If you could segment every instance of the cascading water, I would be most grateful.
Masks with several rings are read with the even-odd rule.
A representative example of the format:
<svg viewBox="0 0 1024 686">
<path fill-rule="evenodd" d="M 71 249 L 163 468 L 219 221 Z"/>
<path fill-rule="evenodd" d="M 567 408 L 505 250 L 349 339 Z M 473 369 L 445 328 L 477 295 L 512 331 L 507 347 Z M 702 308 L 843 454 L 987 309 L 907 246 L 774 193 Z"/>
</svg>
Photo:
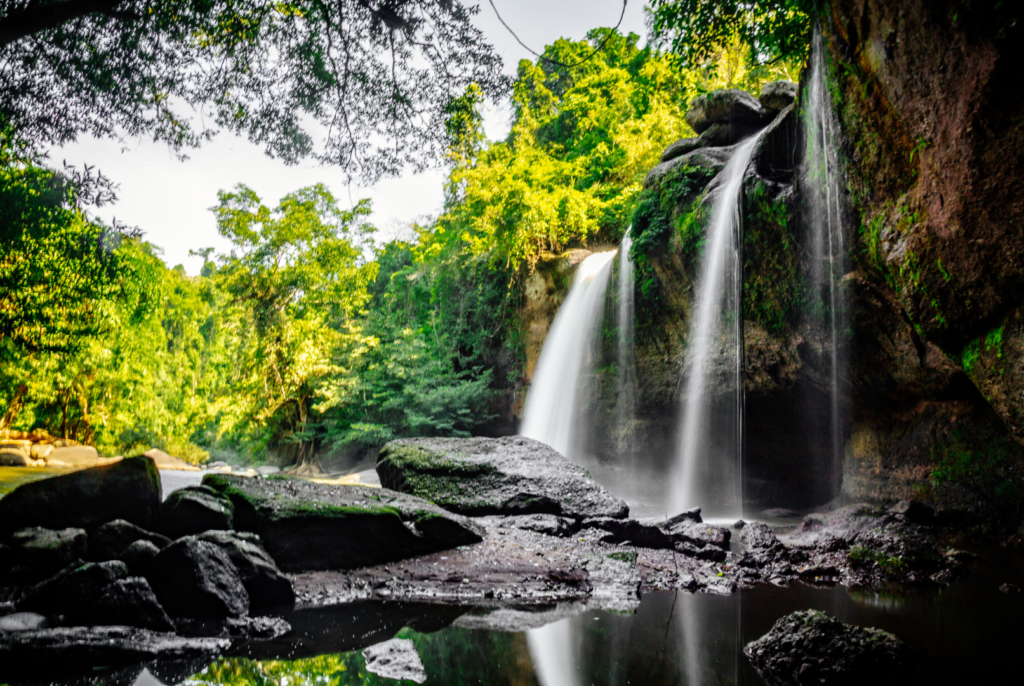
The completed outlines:
<svg viewBox="0 0 1024 686">
<path fill-rule="evenodd" d="M 632 426 L 635 415 L 635 342 L 634 296 L 635 292 L 633 264 L 630 255 L 631 241 L 628 229 L 619 247 L 617 283 L 617 321 L 618 331 L 616 357 L 617 367 L 617 386 L 615 416 L 618 450 L 619 455 L 632 454 L 631 445 Z"/>
<path fill-rule="evenodd" d="M 740 205 L 743 178 L 758 139 L 755 135 L 738 144 L 726 166 L 718 177 L 697 288 L 684 365 L 685 390 L 680 441 L 667 505 L 670 513 L 700 505 L 708 515 L 718 517 L 742 516 L 742 377 L 743 348 L 741 308 L 742 294 L 741 226 Z"/>
<path fill-rule="evenodd" d="M 578 435 L 578 421 L 581 378 L 591 356 L 597 325 L 604 307 L 604 299 L 616 250 L 589 255 L 579 266 L 569 293 L 554 319 L 541 352 L 527 399 L 520 434 L 547 444 L 566 457 L 573 458 L 574 436 Z"/>
<path fill-rule="evenodd" d="M 846 272 L 841 202 L 843 186 L 836 134 L 837 128 L 826 81 L 827 74 L 820 28 L 816 24 L 813 35 L 808 84 L 805 93 L 806 101 L 803 111 L 806 136 L 805 169 L 806 187 L 804 191 L 810 226 L 811 278 L 811 315 L 809 323 L 828 348 L 825 362 L 828 366 L 830 403 L 828 441 L 831 452 L 831 497 L 838 492 L 841 479 L 843 446 L 841 412 L 841 379 L 845 361 L 843 341 L 839 339 L 845 327 L 845 304 L 839 281 Z"/>
</svg>

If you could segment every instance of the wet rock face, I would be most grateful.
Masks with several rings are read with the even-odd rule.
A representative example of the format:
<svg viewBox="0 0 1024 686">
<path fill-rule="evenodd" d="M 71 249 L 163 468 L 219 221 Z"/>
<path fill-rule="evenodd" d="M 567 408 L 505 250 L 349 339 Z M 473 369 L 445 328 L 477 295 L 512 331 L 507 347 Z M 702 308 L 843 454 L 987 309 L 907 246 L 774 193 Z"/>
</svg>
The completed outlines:
<svg viewBox="0 0 1024 686">
<path fill-rule="evenodd" d="M 160 602 L 172 617 L 199 619 L 222 619 L 247 615 L 249 607 L 249 598 L 238 572 L 226 553 L 217 545 L 191 537 L 186 537 L 171 544 L 157 555 L 150 566 L 148 580 Z"/>
<path fill-rule="evenodd" d="M 291 583 L 280 571 L 274 561 L 262 547 L 259 537 L 252 533 L 229 531 L 208 531 L 196 537 L 200 540 L 212 543 L 226 553 L 236 569 L 249 597 L 251 609 L 255 612 L 270 609 L 289 609 L 294 603 L 295 598 Z"/>
<path fill-rule="evenodd" d="M 336 486 L 283 477 L 256 479 L 223 475 L 206 475 L 204 482 L 231 500 L 234 506 L 236 528 L 258 534 L 267 552 L 284 571 L 350 569 L 402 559 L 479 542 L 481 538 L 478 527 L 467 518 L 448 512 L 425 500 L 386 489 L 373 489 L 356 486 Z"/>
<path fill-rule="evenodd" d="M 1024 263 L 1015 257 L 1024 251 L 1024 207 L 1018 190 L 1024 183 L 1024 72 L 1018 67 L 1024 59 L 1024 22 L 1020 21 L 1019 4 L 979 5 L 961 9 L 922 0 L 894 4 L 876 0 L 842 0 L 831 4 L 831 21 L 824 24 L 826 50 L 838 66 L 832 76 L 842 96 L 838 113 L 848 148 L 850 186 L 855 200 L 854 212 L 863 214 L 861 251 L 876 274 L 876 280 L 900 302 L 908 320 L 920 332 L 923 344 L 934 344 L 956 359 L 966 352 L 964 368 L 976 371 L 969 362 L 976 356 L 983 358 L 980 371 L 970 375 L 1020 442 L 1024 440 L 1024 429 L 1019 419 L 1024 402 L 1014 370 L 1022 368 L 1022 348 L 1007 345 L 1005 335 L 1024 302 Z M 1003 374 L 987 368 L 998 361 Z"/>
<path fill-rule="evenodd" d="M 764 111 L 760 103 L 752 96 L 744 91 L 733 89 L 715 91 L 695 98 L 690 104 L 690 109 L 686 115 L 686 121 L 696 133 L 701 134 L 717 123 L 745 125 L 754 127 L 761 126 L 765 123 Z"/>
<path fill-rule="evenodd" d="M 522 436 L 493 439 L 403 439 L 385 444 L 377 463 L 377 471 L 385 487 L 427 499 L 448 510 L 471 516 L 501 514 L 549 514 L 573 517 L 600 517 L 625 518 L 628 514 L 628 506 L 590 478 L 586 470 L 571 462 L 543 443 Z"/>
<path fill-rule="evenodd" d="M 211 488 L 204 486 L 192 486 L 173 491 L 161 505 L 157 521 L 158 528 L 172 538 L 178 538 L 211 530 L 230 530 L 233 525 L 233 507 L 230 501 Z"/>
<path fill-rule="evenodd" d="M 910 658 L 909 650 L 897 637 L 878 629 L 849 626 L 822 611 L 808 610 L 793 613 L 777 621 L 769 633 L 744 647 L 744 653 L 761 676 L 771 686 L 804 686 L 810 684 L 829 686 L 877 683 L 882 684 L 900 683 L 905 677 Z"/>
<path fill-rule="evenodd" d="M 122 519 L 143 528 L 149 525 L 160 505 L 161 489 L 159 474 L 153 462 L 145 457 L 125 458 L 111 465 L 95 467 L 22 485 L 0 500 L 0 535 L 28 527 L 38 526 L 50 529 L 77 527 L 89 530 L 116 519 Z"/>
</svg>

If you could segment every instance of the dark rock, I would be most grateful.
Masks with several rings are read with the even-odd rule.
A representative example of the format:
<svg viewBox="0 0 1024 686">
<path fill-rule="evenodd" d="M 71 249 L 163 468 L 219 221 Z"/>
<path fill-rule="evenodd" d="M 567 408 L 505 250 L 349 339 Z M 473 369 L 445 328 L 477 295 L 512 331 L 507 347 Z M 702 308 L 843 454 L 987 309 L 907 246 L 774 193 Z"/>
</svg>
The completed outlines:
<svg viewBox="0 0 1024 686">
<path fill-rule="evenodd" d="M 153 462 L 144 456 L 124 459 L 112 464 L 90 468 L 22 485 L 0 500 L 0 535 L 35 526 L 57 530 L 67 528 L 82 528 L 89 530 L 114 519 L 123 519 L 144 528 L 148 526 L 160 505 L 161 491 L 160 476 Z"/>
<path fill-rule="evenodd" d="M 699 547 L 688 541 L 676 541 L 673 548 L 680 553 L 697 559 L 715 562 L 721 562 L 725 560 L 727 556 L 727 552 L 721 548 L 713 546 L 707 546 Z"/>
<path fill-rule="evenodd" d="M 158 601 L 146 579 L 139 577 L 130 577 L 113 581 L 98 600 L 89 620 L 90 625 L 117 625 L 130 626 L 157 631 L 174 631 L 174 626 L 169 617 Z"/>
<path fill-rule="evenodd" d="M 231 643 L 225 639 L 202 638 L 183 638 L 172 634 L 122 626 L 104 627 L 63 627 L 34 631 L 0 634 L 0 661 L 5 667 L 5 678 L 27 674 L 39 680 L 45 675 L 75 674 L 85 670 L 90 671 L 97 665 L 109 666 L 137 665 L 155 660 L 193 660 L 199 658 L 209 659 L 227 650 Z"/>
<path fill-rule="evenodd" d="M 56 531 L 37 527 L 17 531 L 11 536 L 7 558 L 9 566 L 3 571 L 9 571 L 13 576 L 37 579 L 48 577 L 84 555 L 87 547 L 87 535 L 83 529 L 71 528 Z"/>
<path fill-rule="evenodd" d="M 764 111 L 760 103 L 747 92 L 736 89 L 714 91 L 696 98 L 690 104 L 690 108 L 686 115 L 686 121 L 696 133 L 701 134 L 714 123 L 729 123 L 753 126 L 764 125 Z"/>
<path fill-rule="evenodd" d="M 40 614 L 29 612 L 17 612 L 0 617 L 0 633 L 7 632 L 31 631 L 48 628 L 49 624 L 47 618 Z"/>
<path fill-rule="evenodd" d="M 468 518 L 452 514 L 425 500 L 385 489 L 321 484 L 277 475 L 259 479 L 208 473 L 203 481 L 228 497 L 234 505 L 236 528 L 258 534 L 266 550 L 284 571 L 352 569 L 413 557 L 482 541 L 482 530 Z"/>
<path fill-rule="evenodd" d="M 752 522 L 745 525 L 740 534 L 740 542 L 744 544 L 748 549 L 756 551 L 771 551 L 782 548 L 782 544 L 767 525 L 760 522 Z"/>
<path fill-rule="evenodd" d="M 683 519 L 661 527 L 674 541 L 690 544 L 698 548 L 710 545 L 724 549 L 728 548 L 731 538 L 731 531 L 725 528 L 716 526 L 701 522 Z"/>
<path fill-rule="evenodd" d="M 1016 594 L 1021 592 L 1020 588 L 1014 584 L 1010 583 L 1004 583 L 999 586 L 998 590 L 1002 593 L 1007 594 Z"/>
<path fill-rule="evenodd" d="M 119 519 L 107 523 L 94 530 L 89 536 L 88 559 L 95 561 L 103 561 L 120 558 L 122 554 L 130 545 L 139 540 L 146 541 L 161 549 L 170 543 L 170 539 L 162 535 L 147 531 L 124 520 Z"/>
<path fill-rule="evenodd" d="M 670 527 L 673 525 L 683 521 L 690 521 L 700 523 L 704 522 L 701 516 L 701 507 L 696 507 L 689 510 L 684 511 L 666 520 L 662 525 L 664 527 Z"/>
<path fill-rule="evenodd" d="M 798 85 L 790 81 L 776 81 L 767 83 L 763 86 L 759 98 L 759 102 L 766 111 L 771 112 L 778 112 L 788 107 L 794 103 L 798 93 Z"/>
<path fill-rule="evenodd" d="M 794 613 L 780 619 L 767 634 L 745 646 L 744 653 L 761 676 L 770 686 L 802 686 L 808 684 L 841 685 L 900 683 L 906 676 L 910 655 L 905 645 L 893 635 L 875 628 L 862 628 L 845 625 L 837 619 L 821 611 L 809 610 Z"/>
<path fill-rule="evenodd" d="M 643 185 L 645 189 L 654 187 L 677 174 L 679 169 L 688 168 L 699 170 L 710 179 L 724 168 L 735 149 L 735 146 L 725 147 L 699 148 L 675 158 L 657 165 L 646 176 Z"/>
<path fill-rule="evenodd" d="M 635 520 L 626 520 L 607 518 L 586 519 L 581 526 L 585 529 L 590 528 L 600 529 L 609 533 L 598 540 L 604 543 L 619 544 L 658 549 L 672 549 L 674 545 L 674 539 L 657 526 L 644 525 Z"/>
<path fill-rule="evenodd" d="M 772 121 L 760 136 L 752 155 L 752 167 L 760 177 L 780 183 L 792 183 L 799 163 L 797 157 L 799 148 L 798 144 L 799 128 L 796 114 L 793 105 L 782 110 Z"/>
<path fill-rule="evenodd" d="M 543 443 L 519 435 L 501 438 L 443 439 L 404 439 L 387 443 L 380 453 L 376 467 L 383 486 L 429 500 L 448 510 L 467 515 L 520 514 L 542 513 L 576 517 L 604 517 L 625 518 L 628 514 L 628 506 L 590 478 L 586 470 L 571 462 Z"/>
<path fill-rule="evenodd" d="M 741 519 L 736 521 L 733 525 L 733 529 L 739 530 L 743 529 L 746 524 L 747 523 L 743 520 Z"/>
<path fill-rule="evenodd" d="M 153 561 L 161 550 L 153 543 L 147 540 L 137 540 L 124 549 L 119 558 L 119 559 L 125 563 L 130 571 L 134 574 L 146 576 Z"/>
<path fill-rule="evenodd" d="M 920 525 L 930 525 L 934 523 L 935 519 L 935 510 L 931 507 L 917 500 L 902 500 L 890 509 L 891 513 L 903 516 L 908 522 Z"/>
<path fill-rule="evenodd" d="M 227 554 L 217 545 L 191 537 L 184 537 L 166 547 L 154 558 L 147 578 L 157 598 L 172 618 L 219 619 L 248 614 L 249 598 L 238 572 Z"/>
<path fill-rule="evenodd" d="M 566 537 L 575 534 L 580 528 L 580 524 L 571 519 L 548 514 L 534 514 L 530 515 L 523 515 L 502 517 L 497 525 L 506 528 L 516 528 L 535 532 L 557 537 Z"/>
<path fill-rule="evenodd" d="M 67 624 L 79 624 L 92 623 L 93 614 L 99 600 L 113 582 L 128 576 L 128 568 L 121 561 L 108 561 L 100 563 L 84 563 L 70 565 L 52 577 L 30 588 L 16 604 L 18 611 L 36 612 L 51 617 L 60 615 L 64 617 Z"/>
<path fill-rule="evenodd" d="M 362 651 L 367 671 L 388 679 L 413 681 L 417 683 L 423 683 L 427 677 L 425 670 L 413 640 L 396 638 L 367 648 Z"/>
<path fill-rule="evenodd" d="M 197 534 L 210 530 L 229 530 L 233 528 L 233 507 L 230 501 L 209 487 L 201 486 L 192 486 L 173 491 L 161 505 L 157 525 L 160 531 L 173 538 Z"/>
<path fill-rule="evenodd" d="M 248 593 L 251 611 L 257 612 L 265 609 L 290 608 L 294 605 L 295 597 L 291 582 L 280 572 L 276 563 L 263 548 L 258 535 L 247 532 L 220 531 L 208 531 L 196 537 L 200 540 L 215 544 L 228 555 Z"/>
<path fill-rule="evenodd" d="M 728 122 L 730 123 L 713 123 L 698 137 L 699 147 L 724 147 L 731 146 L 752 135 L 756 134 L 762 127 Z"/>
<path fill-rule="evenodd" d="M 661 162 L 667 162 L 692 151 L 702 146 L 699 138 L 693 137 L 679 140 L 669 145 L 663 152 L 660 159 Z"/>
</svg>

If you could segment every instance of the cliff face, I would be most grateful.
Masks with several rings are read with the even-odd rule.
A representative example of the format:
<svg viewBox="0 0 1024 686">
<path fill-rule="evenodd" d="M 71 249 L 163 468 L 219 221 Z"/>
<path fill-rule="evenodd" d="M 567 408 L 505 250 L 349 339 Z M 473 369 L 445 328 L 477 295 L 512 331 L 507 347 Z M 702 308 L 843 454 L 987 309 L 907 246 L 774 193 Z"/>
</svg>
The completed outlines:
<svg viewBox="0 0 1024 686">
<path fill-rule="evenodd" d="M 852 370 L 856 422 L 845 463 L 844 491 L 851 496 L 887 500 L 925 490 L 934 464 L 956 444 L 982 452 L 983 444 L 1009 435 L 1024 443 L 1024 339 L 1021 325 L 1024 296 L 1024 37 L 1016 3 L 836 0 L 823 24 L 834 86 L 833 97 L 845 141 L 850 203 L 856 231 L 855 272 L 849 275 L 855 349 Z"/>
</svg>

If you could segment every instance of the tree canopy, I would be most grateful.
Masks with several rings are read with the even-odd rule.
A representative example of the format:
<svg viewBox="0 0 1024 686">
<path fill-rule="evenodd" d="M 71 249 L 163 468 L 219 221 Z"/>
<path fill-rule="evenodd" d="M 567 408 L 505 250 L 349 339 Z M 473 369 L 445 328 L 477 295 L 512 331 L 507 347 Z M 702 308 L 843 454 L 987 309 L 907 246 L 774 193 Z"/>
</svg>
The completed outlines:
<svg viewBox="0 0 1024 686">
<path fill-rule="evenodd" d="M 84 133 L 102 136 L 151 136 L 182 152 L 222 130 L 244 134 L 271 154 L 291 163 L 307 156 L 342 168 L 348 174 L 368 182 L 399 171 L 407 164 L 420 169 L 441 159 L 445 150 L 445 109 L 472 83 L 492 98 L 503 95 L 509 86 L 498 57 L 470 21 L 478 9 L 457 0 L 301 0 L 269 3 L 256 0 L 0 0 L 0 114 L 24 140 L 61 145 Z"/>
</svg>

